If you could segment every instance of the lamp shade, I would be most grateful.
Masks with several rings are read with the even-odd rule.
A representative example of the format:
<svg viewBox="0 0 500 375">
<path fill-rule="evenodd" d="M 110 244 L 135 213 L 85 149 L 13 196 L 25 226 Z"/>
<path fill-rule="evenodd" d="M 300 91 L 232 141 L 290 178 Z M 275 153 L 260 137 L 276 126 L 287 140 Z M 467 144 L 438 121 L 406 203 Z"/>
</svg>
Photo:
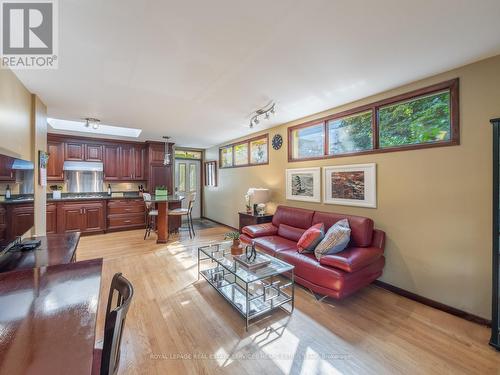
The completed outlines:
<svg viewBox="0 0 500 375">
<path fill-rule="evenodd" d="M 270 191 L 269 189 L 261 188 L 250 188 L 247 193 L 250 197 L 252 204 L 259 204 L 264 203 L 264 204 L 270 201 Z"/>
</svg>

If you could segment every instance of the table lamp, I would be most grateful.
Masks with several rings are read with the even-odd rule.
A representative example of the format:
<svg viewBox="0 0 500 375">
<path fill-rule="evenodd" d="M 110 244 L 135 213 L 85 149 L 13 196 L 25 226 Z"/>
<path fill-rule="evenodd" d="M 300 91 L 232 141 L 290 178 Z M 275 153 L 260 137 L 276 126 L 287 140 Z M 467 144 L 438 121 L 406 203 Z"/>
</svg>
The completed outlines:
<svg viewBox="0 0 500 375">
<path fill-rule="evenodd" d="M 250 188 L 247 193 L 250 198 L 251 204 L 253 204 L 254 215 L 261 215 L 261 216 L 265 214 L 266 203 L 270 202 L 270 190 L 265 188 Z"/>
</svg>

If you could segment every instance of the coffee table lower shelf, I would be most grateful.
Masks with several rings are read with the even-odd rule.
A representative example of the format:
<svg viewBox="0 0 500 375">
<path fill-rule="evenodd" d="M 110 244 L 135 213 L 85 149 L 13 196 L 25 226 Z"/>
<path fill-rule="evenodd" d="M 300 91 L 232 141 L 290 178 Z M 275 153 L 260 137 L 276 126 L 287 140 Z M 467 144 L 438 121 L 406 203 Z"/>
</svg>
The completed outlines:
<svg viewBox="0 0 500 375">
<path fill-rule="evenodd" d="M 219 266 L 212 268 L 199 271 L 199 274 L 228 302 L 246 319 L 246 329 L 248 331 L 249 321 L 269 312 L 276 309 L 280 308 L 291 314 L 294 308 L 294 280 L 293 269 L 290 273 L 292 277 L 283 284 L 277 278 L 283 275 L 275 275 L 268 278 L 251 282 L 245 282 L 233 274 L 223 267 Z M 292 305 L 288 309 L 283 306 L 286 304 Z M 288 288 L 292 292 L 287 292 Z"/>
</svg>

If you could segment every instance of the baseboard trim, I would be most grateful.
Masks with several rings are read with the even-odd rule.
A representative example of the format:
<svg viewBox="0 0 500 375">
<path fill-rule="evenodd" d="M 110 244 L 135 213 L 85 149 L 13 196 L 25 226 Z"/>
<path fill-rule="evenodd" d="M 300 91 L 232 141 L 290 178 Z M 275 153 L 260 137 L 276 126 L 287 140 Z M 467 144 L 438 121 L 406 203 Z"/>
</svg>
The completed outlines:
<svg viewBox="0 0 500 375">
<path fill-rule="evenodd" d="M 373 284 L 381 288 L 415 301 L 420 303 L 445 312 L 475 323 L 491 327 L 491 320 L 486 319 L 464 311 L 427 298 L 416 294 L 379 280 L 375 280 Z"/>
<path fill-rule="evenodd" d="M 238 229 L 223 223 L 217 221 L 207 217 L 203 216 L 200 217 L 203 219 L 208 220 L 213 222 L 219 225 L 221 225 L 229 228 L 234 231 L 239 232 L 239 230 Z"/>
</svg>

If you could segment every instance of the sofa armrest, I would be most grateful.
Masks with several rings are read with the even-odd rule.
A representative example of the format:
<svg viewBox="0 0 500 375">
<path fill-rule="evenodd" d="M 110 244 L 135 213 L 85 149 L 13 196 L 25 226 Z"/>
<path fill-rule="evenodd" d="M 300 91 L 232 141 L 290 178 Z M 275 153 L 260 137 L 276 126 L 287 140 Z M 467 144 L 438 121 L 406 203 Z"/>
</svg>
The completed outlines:
<svg viewBox="0 0 500 375">
<path fill-rule="evenodd" d="M 372 243 L 371 246 L 374 247 L 380 248 L 380 249 L 384 250 L 385 246 L 385 232 L 381 230 L 375 229 L 373 231 Z"/>
<path fill-rule="evenodd" d="M 249 237 L 254 238 L 273 235 L 276 235 L 278 231 L 278 228 L 276 227 L 271 223 L 263 223 L 265 224 L 260 224 L 247 226 L 243 228 L 242 229 L 242 233 L 248 236 Z"/>
<path fill-rule="evenodd" d="M 320 258 L 320 264 L 340 269 L 347 272 L 354 272 L 363 268 L 376 261 L 383 256 L 383 250 L 376 247 L 351 247 L 332 255 L 325 255 Z"/>
</svg>

